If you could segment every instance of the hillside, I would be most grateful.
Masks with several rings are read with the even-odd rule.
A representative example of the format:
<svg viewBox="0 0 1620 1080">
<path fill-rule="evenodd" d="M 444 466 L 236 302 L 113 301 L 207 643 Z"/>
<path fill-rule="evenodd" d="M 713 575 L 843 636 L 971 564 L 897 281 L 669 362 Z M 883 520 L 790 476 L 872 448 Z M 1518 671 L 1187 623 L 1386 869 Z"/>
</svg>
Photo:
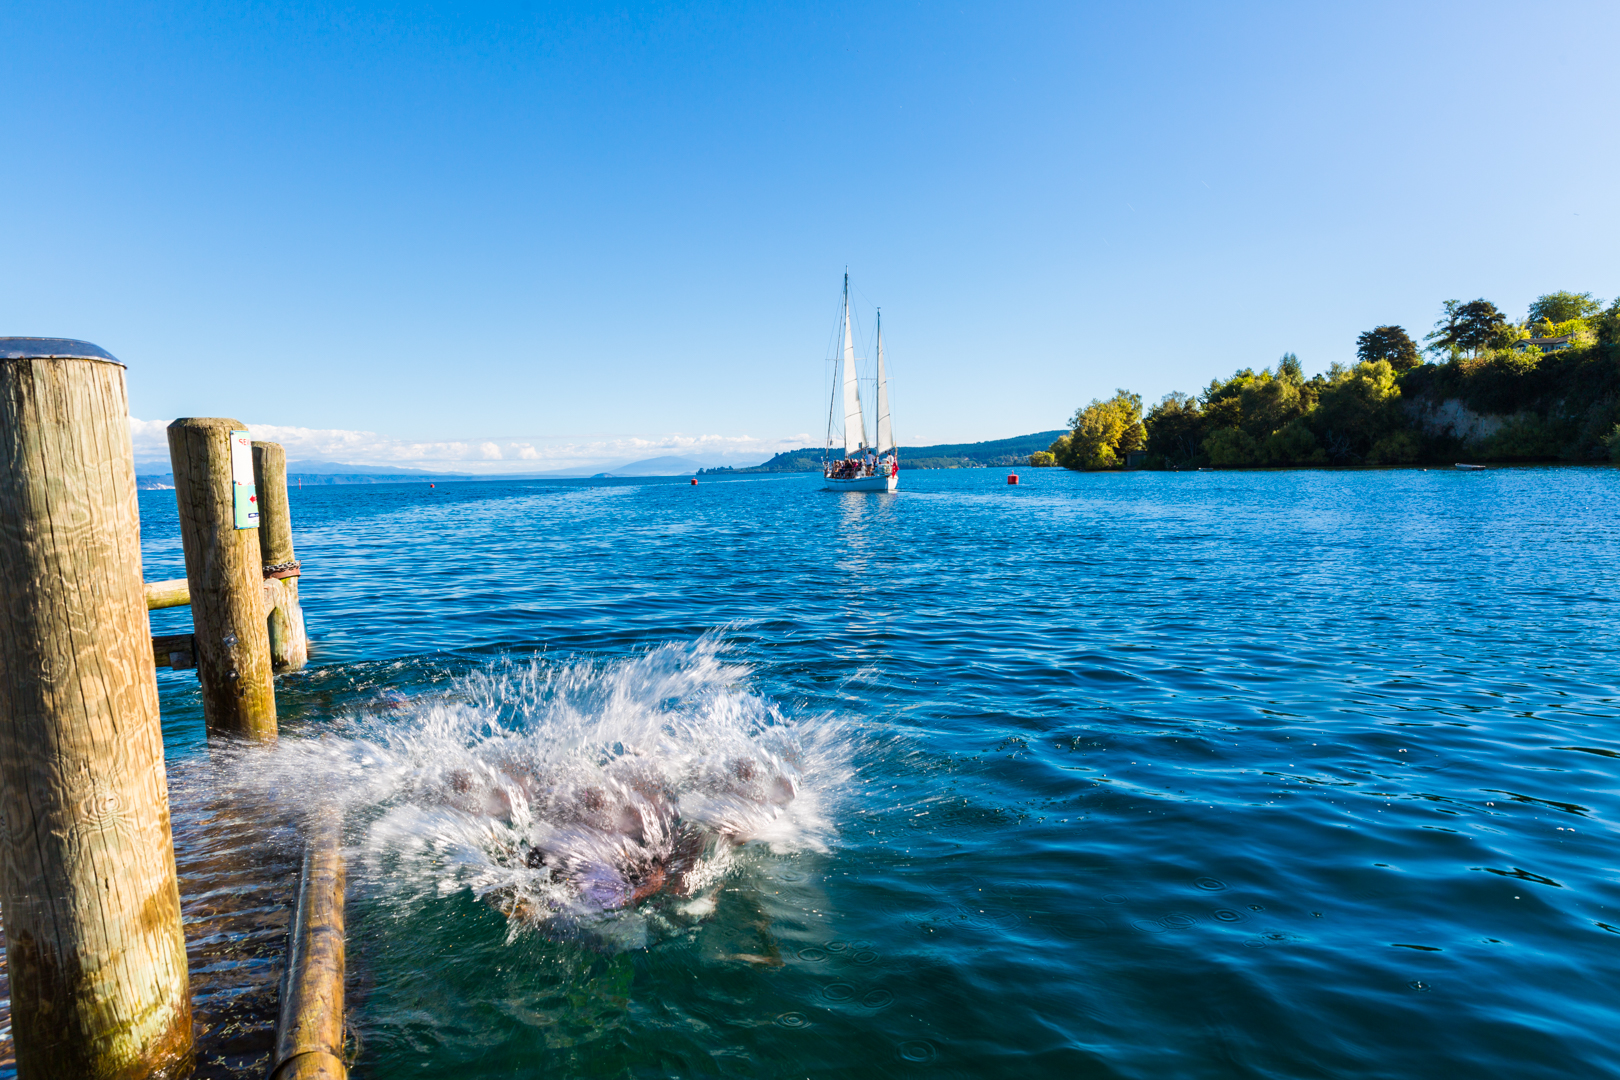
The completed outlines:
<svg viewBox="0 0 1620 1080">
<path fill-rule="evenodd" d="M 972 443 L 944 444 L 915 447 L 899 447 L 899 455 L 903 466 L 913 469 L 993 467 L 1026 464 L 1030 453 L 1047 449 L 1056 438 L 1067 433 L 1062 429 L 1004 439 Z M 704 470 L 703 474 L 730 474 L 808 472 L 819 471 L 824 451 L 819 446 L 784 452 L 757 466 L 742 468 L 722 467 Z"/>
</svg>

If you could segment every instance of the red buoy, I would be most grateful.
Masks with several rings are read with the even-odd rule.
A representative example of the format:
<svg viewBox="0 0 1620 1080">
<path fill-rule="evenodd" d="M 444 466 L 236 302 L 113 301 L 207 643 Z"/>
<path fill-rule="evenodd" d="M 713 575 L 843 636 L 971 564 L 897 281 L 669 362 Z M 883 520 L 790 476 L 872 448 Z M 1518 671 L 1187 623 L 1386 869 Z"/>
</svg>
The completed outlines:
<svg viewBox="0 0 1620 1080">
<path fill-rule="evenodd" d="M 696 486 L 698 483 L 697 477 L 693 477 L 690 482 L 692 486 Z"/>
<path fill-rule="evenodd" d="M 1019 482 L 1019 478 L 1017 474 L 1009 474 L 1006 482 L 1010 485 L 1017 485 Z"/>
</svg>

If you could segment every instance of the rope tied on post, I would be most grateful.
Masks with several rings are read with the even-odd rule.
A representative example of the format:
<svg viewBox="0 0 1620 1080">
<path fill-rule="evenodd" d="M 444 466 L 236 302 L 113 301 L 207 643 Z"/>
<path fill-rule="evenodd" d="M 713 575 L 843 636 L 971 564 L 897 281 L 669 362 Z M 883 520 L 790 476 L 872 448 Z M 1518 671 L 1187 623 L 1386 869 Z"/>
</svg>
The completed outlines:
<svg viewBox="0 0 1620 1080">
<path fill-rule="evenodd" d="M 284 447 L 274 442 L 254 441 L 251 446 L 256 487 L 260 501 L 259 547 L 266 599 L 272 665 L 276 672 L 295 671 L 305 667 L 308 653 L 307 634 L 299 596 L 301 565 L 294 552 L 291 528 Z"/>
</svg>

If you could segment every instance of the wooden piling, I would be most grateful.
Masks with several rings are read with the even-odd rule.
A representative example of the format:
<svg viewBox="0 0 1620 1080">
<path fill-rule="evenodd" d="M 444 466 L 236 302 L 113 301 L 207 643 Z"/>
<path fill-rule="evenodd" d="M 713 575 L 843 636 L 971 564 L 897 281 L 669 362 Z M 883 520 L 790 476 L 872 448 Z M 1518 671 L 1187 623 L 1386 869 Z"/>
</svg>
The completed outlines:
<svg viewBox="0 0 1620 1080">
<path fill-rule="evenodd" d="M 286 480 L 286 461 L 283 447 L 276 443 L 254 441 L 252 447 L 255 481 L 260 507 L 259 540 L 265 586 L 272 667 L 277 672 L 303 669 L 307 661 L 307 642 L 304 619 L 299 598 L 300 565 L 294 553 L 290 521 L 290 508 Z"/>
<path fill-rule="evenodd" d="M 244 429 L 238 421 L 221 418 L 180 418 L 169 426 L 168 435 L 195 634 L 195 657 L 202 693 L 204 717 L 210 736 L 269 741 L 276 737 L 277 725 L 257 527 L 237 529 L 230 433 Z"/>
<path fill-rule="evenodd" d="M 345 873 L 341 852 L 341 818 L 334 808 L 317 811 L 307 838 L 294 925 L 291 932 L 271 1080 L 346 1080 L 347 1070 L 344 1058 L 344 982 L 345 974 L 344 905 Z"/>
<path fill-rule="evenodd" d="M 0 338 L 0 814 L 0 879 L 18 1073 L 21 1080 L 127 1080 L 188 1073 L 192 1046 L 188 975 L 173 851 L 158 705 L 141 575 L 139 519 L 123 367 L 106 352 L 81 341 Z"/>
</svg>

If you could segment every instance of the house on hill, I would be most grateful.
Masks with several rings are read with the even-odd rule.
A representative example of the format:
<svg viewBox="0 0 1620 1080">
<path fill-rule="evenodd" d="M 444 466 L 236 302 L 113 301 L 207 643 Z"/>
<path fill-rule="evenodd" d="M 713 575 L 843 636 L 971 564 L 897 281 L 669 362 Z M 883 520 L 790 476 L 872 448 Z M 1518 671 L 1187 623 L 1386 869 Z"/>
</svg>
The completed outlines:
<svg viewBox="0 0 1620 1080">
<path fill-rule="evenodd" d="M 1532 346 L 1539 348 L 1543 354 L 1549 353 L 1570 347 L 1573 343 L 1575 334 L 1564 334 L 1559 336 L 1543 337 L 1531 337 L 1520 340 L 1514 343 L 1514 348 L 1522 350 Z"/>
</svg>

